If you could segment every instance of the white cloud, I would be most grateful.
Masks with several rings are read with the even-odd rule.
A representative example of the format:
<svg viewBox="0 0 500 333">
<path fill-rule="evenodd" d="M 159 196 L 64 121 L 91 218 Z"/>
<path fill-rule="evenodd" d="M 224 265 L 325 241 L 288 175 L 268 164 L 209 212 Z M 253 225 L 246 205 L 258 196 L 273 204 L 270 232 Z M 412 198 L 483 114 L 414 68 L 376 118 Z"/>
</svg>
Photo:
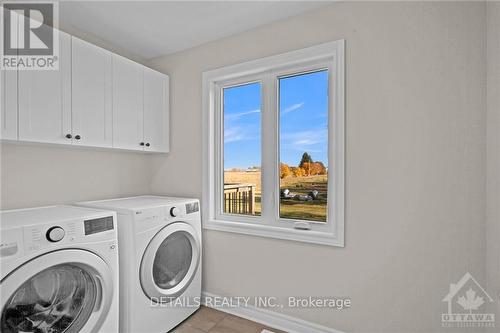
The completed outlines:
<svg viewBox="0 0 500 333">
<path fill-rule="evenodd" d="M 245 135 L 241 128 L 237 127 L 229 127 L 231 128 L 226 128 L 224 131 L 224 142 L 227 143 L 231 142 L 240 141 L 244 139 Z"/>
<path fill-rule="evenodd" d="M 307 145 L 312 145 L 322 142 L 316 139 L 308 138 L 303 138 L 305 139 L 301 139 L 297 140 L 291 144 L 302 146 Z"/>
<path fill-rule="evenodd" d="M 228 114 L 224 116 L 225 120 L 235 120 L 247 115 L 255 114 L 256 113 L 260 113 L 261 111 L 260 109 L 256 109 L 254 110 L 246 111 L 238 113 Z"/>
<path fill-rule="evenodd" d="M 280 137 L 284 141 L 283 143 L 289 148 L 299 150 L 307 150 L 312 151 L 311 146 L 322 144 L 326 145 L 328 138 L 328 131 L 323 128 L 316 130 L 310 130 L 284 134 Z"/>
<path fill-rule="evenodd" d="M 293 111 L 300 109 L 305 103 L 303 102 L 301 103 L 297 103 L 287 107 L 280 112 L 284 115 Z"/>
</svg>

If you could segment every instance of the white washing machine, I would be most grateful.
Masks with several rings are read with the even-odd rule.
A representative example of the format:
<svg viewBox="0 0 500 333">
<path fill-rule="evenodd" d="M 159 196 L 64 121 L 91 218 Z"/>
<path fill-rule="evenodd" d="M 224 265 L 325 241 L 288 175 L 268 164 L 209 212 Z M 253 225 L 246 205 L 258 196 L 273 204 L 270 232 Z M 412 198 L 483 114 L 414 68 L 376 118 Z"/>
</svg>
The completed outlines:
<svg viewBox="0 0 500 333">
<path fill-rule="evenodd" d="M 118 254 L 115 212 L 69 206 L 53 206 L 0 212 L 0 265 L 1 269 L 0 298 L 0 310 L 1 316 L 0 331 L 4 333 L 33 332 L 41 333 L 72 332 L 88 333 L 92 332 L 117 333 L 119 326 Z"/>
<path fill-rule="evenodd" d="M 192 199 L 151 196 L 136 197 L 80 203 L 85 206 L 113 210 L 118 213 L 118 233 L 120 248 L 120 332 L 167 332 L 177 325 L 198 309 L 201 296 L 201 260 L 202 254 L 200 209 L 198 199 Z"/>
</svg>

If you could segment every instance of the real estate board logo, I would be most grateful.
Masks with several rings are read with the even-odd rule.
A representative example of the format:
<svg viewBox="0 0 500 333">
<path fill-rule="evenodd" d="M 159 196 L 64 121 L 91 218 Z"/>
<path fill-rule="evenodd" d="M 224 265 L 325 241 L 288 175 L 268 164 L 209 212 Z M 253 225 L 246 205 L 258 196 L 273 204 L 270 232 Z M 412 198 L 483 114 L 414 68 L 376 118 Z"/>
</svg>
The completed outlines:
<svg viewBox="0 0 500 333">
<path fill-rule="evenodd" d="M 487 304 L 495 302 L 492 298 L 481 286 L 471 274 L 467 272 L 456 284 L 451 282 L 449 292 L 442 301 L 447 303 L 448 311 L 442 314 L 442 327 L 451 327 L 468 328 L 472 327 L 479 328 L 495 327 L 495 314 L 486 312 Z"/>
<path fill-rule="evenodd" d="M 1 8 L 1 17 L 2 21 L 1 28 L 2 47 L 1 56 L 1 68 L 5 70 L 57 70 L 59 62 L 58 56 L 59 50 L 59 36 L 57 28 L 58 8 L 56 2 L 17 2 L 3 2 Z"/>
</svg>

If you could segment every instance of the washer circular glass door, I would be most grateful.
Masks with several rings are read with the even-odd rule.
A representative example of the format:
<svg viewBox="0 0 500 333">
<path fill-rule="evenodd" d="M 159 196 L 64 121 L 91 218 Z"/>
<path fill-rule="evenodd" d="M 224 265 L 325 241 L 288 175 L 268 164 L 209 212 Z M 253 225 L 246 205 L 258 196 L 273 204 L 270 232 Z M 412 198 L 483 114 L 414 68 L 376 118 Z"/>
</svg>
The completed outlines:
<svg viewBox="0 0 500 333">
<path fill-rule="evenodd" d="M 109 310 L 111 297 L 105 297 L 104 292 L 113 288 L 111 275 L 105 262 L 97 256 L 85 250 L 62 250 L 47 254 L 30 261 L 14 271 L 2 280 L 1 292 L 5 297 L 1 307 L 0 327 L 2 332 L 8 333 L 29 332 L 49 333 L 70 332 L 97 332 Z"/>
<path fill-rule="evenodd" d="M 141 285 L 147 297 L 158 303 L 167 303 L 173 300 L 184 292 L 194 277 L 199 263 L 200 251 L 195 229 L 188 224 L 183 222 L 177 222 L 169 225 L 160 230 L 152 239 L 146 249 L 141 263 L 140 274 Z"/>
</svg>

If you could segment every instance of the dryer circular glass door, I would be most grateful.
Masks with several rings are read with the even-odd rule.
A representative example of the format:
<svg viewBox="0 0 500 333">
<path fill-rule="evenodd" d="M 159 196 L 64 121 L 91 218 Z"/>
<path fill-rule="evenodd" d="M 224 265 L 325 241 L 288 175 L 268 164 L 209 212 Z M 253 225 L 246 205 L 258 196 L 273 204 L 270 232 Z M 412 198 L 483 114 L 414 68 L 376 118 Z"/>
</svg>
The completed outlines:
<svg viewBox="0 0 500 333">
<path fill-rule="evenodd" d="M 28 332 L 50 333 L 67 332 L 97 332 L 108 313 L 113 292 L 112 277 L 109 267 L 100 257 L 85 250 L 62 250 L 49 253 L 36 258 L 26 263 L 14 271 L 2 280 L 1 292 L 3 297 L 1 308 L 1 332 L 9 333 Z"/>
<path fill-rule="evenodd" d="M 182 222 L 177 222 L 169 225 L 160 230 L 152 239 L 146 249 L 141 263 L 140 276 L 141 284 L 146 296 L 156 303 L 167 303 L 173 300 L 183 293 L 190 284 L 196 273 L 199 264 L 200 254 L 199 243 L 197 239 L 196 232 L 189 224 Z"/>
</svg>

